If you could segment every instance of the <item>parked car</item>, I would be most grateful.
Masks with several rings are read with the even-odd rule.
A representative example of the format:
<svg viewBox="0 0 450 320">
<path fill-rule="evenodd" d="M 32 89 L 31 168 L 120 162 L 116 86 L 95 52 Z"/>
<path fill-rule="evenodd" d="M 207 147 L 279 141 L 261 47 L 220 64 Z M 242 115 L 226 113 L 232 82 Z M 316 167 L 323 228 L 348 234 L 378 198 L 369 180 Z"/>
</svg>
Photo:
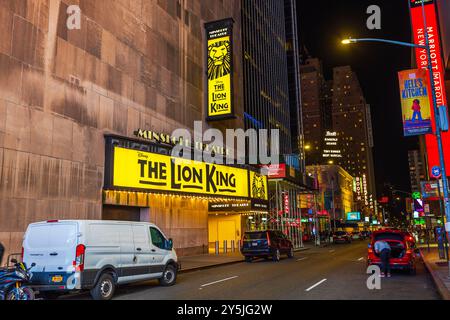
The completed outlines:
<svg viewBox="0 0 450 320">
<path fill-rule="evenodd" d="M 351 243 L 352 241 L 352 236 L 348 233 L 344 231 L 336 231 L 333 235 L 333 242 L 336 243 Z"/>
<path fill-rule="evenodd" d="M 247 232 L 243 235 L 241 251 L 247 262 L 251 262 L 255 258 L 261 258 L 271 259 L 274 261 L 279 261 L 281 254 L 285 254 L 291 259 L 294 255 L 293 244 L 287 237 L 287 236 L 280 231 L 272 230 L 267 230 L 265 231 L 255 231 Z"/>
<path fill-rule="evenodd" d="M 362 235 L 361 232 L 357 231 L 353 231 L 351 234 L 352 240 L 364 240 Z"/>
<path fill-rule="evenodd" d="M 362 230 L 361 234 L 364 240 L 368 239 L 372 236 L 371 235 L 370 231 L 365 231 L 367 230 L 363 231 Z"/>
<path fill-rule="evenodd" d="M 385 229 L 373 232 L 370 243 L 368 247 L 368 257 L 367 261 L 368 265 L 377 265 L 381 266 L 381 260 L 378 254 L 374 250 L 375 243 L 380 240 L 384 240 L 390 245 L 391 249 L 390 266 L 392 270 L 398 269 L 407 270 L 412 274 L 416 274 L 416 255 L 418 251 L 413 240 L 409 234 L 393 229 Z"/>
<path fill-rule="evenodd" d="M 81 220 L 52 220 L 48 221 L 30 224 L 25 234 L 23 244 L 23 261 L 28 265 L 36 264 L 32 272 L 31 286 L 44 293 L 63 293 L 76 291 L 89 290 L 93 298 L 99 300 L 107 300 L 112 298 L 117 285 L 152 279 L 158 279 L 161 286 L 169 286 L 175 284 L 179 266 L 177 257 L 172 240 L 167 238 L 155 224 L 140 222 L 105 221 Z"/>
</svg>

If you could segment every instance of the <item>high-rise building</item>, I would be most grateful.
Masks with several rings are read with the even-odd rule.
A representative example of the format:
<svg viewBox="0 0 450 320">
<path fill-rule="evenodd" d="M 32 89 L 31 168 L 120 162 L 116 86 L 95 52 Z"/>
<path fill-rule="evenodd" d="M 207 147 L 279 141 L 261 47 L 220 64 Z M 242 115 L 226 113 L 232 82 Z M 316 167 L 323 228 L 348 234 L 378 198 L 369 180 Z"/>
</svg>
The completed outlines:
<svg viewBox="0 0 450 320">
<path fill-rule="evenodd" d="M 123 160 L 144 157 L 170 158 L 170 147 L 159 139 L 180 127 L 193 131 L 195 120 L 205 122 L 205 42 L 204 23 L 229 18 L 234 20 L 233 63 L 234 95 L 236 119 L 210 123 L 211 127 L 243 128 L 243 105 L 241 31 L 241 0 L 143 1 L 114 0 L 54 1 L 37 1 L 15 0 L 0 2 L 0 15 L 2 19 L 0 38 L 0 239 L 8 252 L 20 252 L 23 233 L 29 223 L 54 219 L 116 219 L 155 222 L 172 238 L 179 255 L 203 253 L 208 247 L 208 235 L 214 236 L 213 227 L 209 230 L 208 196 L 153 190 L 138 181 L 133 187 L 124 188 L 113 179 L 114 174 L 122 172 L 129 177 L 138 172 L 132 164 L 115 171 L 114 152 L 126 154 Z M 80 29 L 67 29 L 68 4 L 79 4 L 81 22 Z M 287 86 L 275 90 L 286 108 Z M 152 135 L 135 136 L 139 129 L 153 131 Z M 239 240 L 238 232 L 231 231 L 230 240 Z M 271 76 L 279 70 L 273 62 Z M 282 45 L 278 45 L 277 56 L 282 56 Z M 282 4 L 276 11 L 280 16 L 284 11 Z M 284 21 L 280 21 L 275 27 L 284 29 Z"/>
<path fill-rule="evenodd" d="M 292 153 L 300 155 L 300 166 L 302 172 L 305 166 L 304 143 L 303 126 L 301 101 L 300 63 L 298 34 L 297 13 L 296 1 L 290 0 L 284 0 L 285 8 L 286 47 L 287 59 L 289 96 L 291 137 Z"/>
<path fill-rule="evenodd" d="M 409 170 L 410 174 L 411 190 L 413 192 L 421 192 L 421 186 L 420 182 L 426 180 L 426 169 L 422 160 L 419 150 L 409 150 L 408 153 Z"/>
<path fill-rule="evenodd" d="M 362 206 L 372 212 L 374 208 L 374 202 L 376 195 L 373 156 L 372 152 L 373 142 L 370 107 L 366 102 L 365 98 L 356 74 L 352 70 L 350 66 L 342 66 L 333 69 L 333 91 L 332 112 L 333 130 L 339 133 L 342 157 L 337 160 L 336 164 L 340 165 L 354 177 L 360 177 L 363 184 Z"/>
<path fill-rule="evenodd" d="M 280 154 L 291 154 L 293 150 L 291 132 L 290 93 L 288 67 L 288 56 L 286 50 L 286 29 L 285 2 L 280 0 L 257 1 L 251 0 L 242 0 L 242 30 L 244 74 L 244 91 L 245 127 L 257 129 L 280 129 Z M 289 37 L 294 40 L 296 29 L 292 28 L 289 32 Z M 291 41 L 291 50 L 295 49 L 295 43 Z M 295 85 L 295 82 L 290 84 Z"/>
<path fill-rule="evenodd" d="M 304 136 L 304 144 L 306 161 L 307 165 L 320 164 L 324 163 L 322 158 L 324 135 L 327 130 L 331 130 L 331 125 L 330 121 L 331 113 L 327 106 L 330 106 L 330 99 L 331 95 L 330 82 L 325 81 L 323 74 L 322 65 L 321 61 L 316 58 L 307 58 L 301 66 L 301 79 L 303 130 Z"/>
</svg>

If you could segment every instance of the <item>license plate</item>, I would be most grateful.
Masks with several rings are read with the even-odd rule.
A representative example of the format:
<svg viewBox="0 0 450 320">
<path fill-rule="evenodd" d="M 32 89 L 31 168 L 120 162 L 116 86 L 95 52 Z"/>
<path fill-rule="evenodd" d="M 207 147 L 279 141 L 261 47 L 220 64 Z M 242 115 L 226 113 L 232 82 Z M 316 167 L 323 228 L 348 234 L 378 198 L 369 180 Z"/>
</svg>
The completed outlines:
<svg viewBox="0 0 450 320">
<path fill-rule="evenodd" d="M 259 244 L 257 242 L 253 242 L 252 245 L 253 246 L 257 246 Z"/>
<path fill-rule="evenodd" d="M 52 278 L 52 282 L 57 283 L 59 283 L 63 281 L 63 277 L 61 276 L 53 276 Z"/>
</svg>

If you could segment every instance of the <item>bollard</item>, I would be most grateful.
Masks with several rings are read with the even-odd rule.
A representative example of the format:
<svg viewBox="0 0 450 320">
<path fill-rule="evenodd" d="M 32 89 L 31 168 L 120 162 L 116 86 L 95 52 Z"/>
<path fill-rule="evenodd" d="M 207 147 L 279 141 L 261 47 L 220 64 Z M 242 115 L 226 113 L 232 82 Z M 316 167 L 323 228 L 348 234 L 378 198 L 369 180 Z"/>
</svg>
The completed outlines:
<svg viewBox="0 0 450 320">
<path fill-rule="evenodd" d="M 219 242 L 217 239 L 215 242 L 215 254 L 218 255 L 219 255 Z"/>
<path fill-rule="evenodd" d="M 238 248 L 237 246 L 239 253 L 241 250 L 241 240 L 238 240 Z"/>
<path fill-rule="evenodd" d="M 227 253 L 227 240 L 224 240 L 223 243 L 223 253 Z"/>
<path fill-rule="evenodd" d="M 235 250 L 235 240 L 231 240 L 231 252 L 233 252 L 234 254 Z"/>
</svg>

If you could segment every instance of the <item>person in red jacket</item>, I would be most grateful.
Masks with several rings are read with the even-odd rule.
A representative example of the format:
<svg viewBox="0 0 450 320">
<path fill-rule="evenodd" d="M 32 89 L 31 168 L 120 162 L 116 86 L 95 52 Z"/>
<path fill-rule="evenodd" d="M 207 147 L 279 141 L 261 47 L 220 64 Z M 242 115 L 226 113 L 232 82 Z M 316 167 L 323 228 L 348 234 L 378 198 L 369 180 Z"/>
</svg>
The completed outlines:
<svg viewBox="0 0 450 320">
<path fill-rule="evenodd" d="M 413 102 L 412 108 L 411 109 L 413 110 L 413 114 L 412 121 L 416 121 L 415 119 L 417 118 L 418 121 L 422 121 L 421 108 L 420 104 L 420 100 L 416 99 Z"/>
</svg>

